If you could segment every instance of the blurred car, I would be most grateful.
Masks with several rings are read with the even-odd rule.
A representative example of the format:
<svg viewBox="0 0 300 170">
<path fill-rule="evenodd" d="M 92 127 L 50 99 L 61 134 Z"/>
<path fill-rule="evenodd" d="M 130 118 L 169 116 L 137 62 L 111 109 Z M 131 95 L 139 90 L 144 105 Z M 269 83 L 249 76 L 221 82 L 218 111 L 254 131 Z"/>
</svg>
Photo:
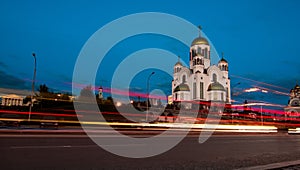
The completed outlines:
<svg viewBox="0 0 300 170">
<path fill-rule="evenodd" d="M 22 115 L 14 114 L 2 114 L 0 117 L 0 122 L 2 126 L 7 126 L 20 127 L 21 125 L 21 123 L 23 120 L 21 116 Z"/>
<path fill-rule="evenodd" d="M 256 117 L 258 116 L 254 113 L 249 113 L 249 118 L 254 119 L 258 118 Z"/>
<path fill-rule="evenodd" d="M 58 129 L 58 125 L 59 126 L 57 118 L 53 116 L 47 116 L 43 117 L 43 118 L 40 123 L 40 128 L 53 128 Z"/>
</svg>

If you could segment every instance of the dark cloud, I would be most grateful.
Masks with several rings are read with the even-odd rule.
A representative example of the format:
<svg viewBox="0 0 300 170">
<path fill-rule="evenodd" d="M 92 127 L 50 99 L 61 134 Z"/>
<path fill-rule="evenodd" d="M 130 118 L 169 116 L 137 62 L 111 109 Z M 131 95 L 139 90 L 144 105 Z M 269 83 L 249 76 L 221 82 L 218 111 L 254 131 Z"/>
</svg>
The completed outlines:
<svg viewBox="0 0 300 170">
<path fill-rule="evenodd" d="M 0 61 L 0 68 L 7 69 L 8 69 L 8 65 L 3 62 Z"/>
<path fill-rule="evenodd" d="M 57 76 L 56 76 L 58 80 L 61 80 L 63 82 L 72 82 L 72 80 L 70 76 L 68 76 L 61 74 L 57 74 Z"/>
<path fill-rule="evenodd" d="M 30 89 L 30 85 L 27 84 L 26 81 L 23 80 L 19 78 L 12 75 L 10 75 L 5 72 L 0 70 L 0 87 L 3 88 L 20 89 Z"/>
</svg>

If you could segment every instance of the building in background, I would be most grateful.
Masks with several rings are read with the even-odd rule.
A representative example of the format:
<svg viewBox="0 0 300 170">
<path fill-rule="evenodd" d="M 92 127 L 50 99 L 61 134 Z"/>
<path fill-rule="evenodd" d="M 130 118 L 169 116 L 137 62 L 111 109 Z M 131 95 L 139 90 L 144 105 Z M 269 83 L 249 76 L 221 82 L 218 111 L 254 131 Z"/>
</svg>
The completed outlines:
<svg viewBox="0 0 300 170">
<path fill-rule="evenodd" d="M 102 86 L 98 88 L 98 97 L 99 99 L 103 99 L 103 90 Z"/>
<path fill-rule="evenodd" d="M 300 87 L 297 82 L 297 84 L 294 88 L 290 90 L 290 98 L 288 102 L 288 106 L 284 108 L 284 110 L 286 114 L 286 118 L 288 119 L 292 119 L 299 118 L 300 114 Z"/>
<path fill-rule="evenodd" d="M 22 96 L 21 96 L 14 94 L 7 94 L 9 95 L 5 95 L 0 98 L 2 98 L 1 103 L 2 106 L 23 106 L 23 101 L 24 97 Z"/>
</svg>

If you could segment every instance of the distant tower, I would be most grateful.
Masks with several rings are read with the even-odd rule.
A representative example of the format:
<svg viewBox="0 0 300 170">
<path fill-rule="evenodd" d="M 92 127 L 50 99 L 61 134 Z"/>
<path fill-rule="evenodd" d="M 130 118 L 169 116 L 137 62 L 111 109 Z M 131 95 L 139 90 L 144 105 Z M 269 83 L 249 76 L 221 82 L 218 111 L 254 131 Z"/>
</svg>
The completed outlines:
<svg viewBox="0 0 300 170">
<path fill-rule="evenodd" d="M 98 97 L 99 99 L 103 99 L 103 89 L 101 85 L 100 88 L 98 90 Z"/>
<path fill-rule="evenodd" d="M 226 97 L 226 103 L 231 103 L 231 92 L 229 86 L 230 88 L 230 80 L 228 74 L 228 63 L 226 59 L 224 59 L 224 54 L 222 51 L 222 57 L 220 61 L 218 63 L 218 67 L 221 71 L 223 75 L 222 75 L 225 80 L 227 86 L 225 87 Z"/>
<path fill-rule="evenodd" d="M 299 118 L 300 114 L 300 87 L 297 82 L 297 84 L 294 88 L 290 90 L 290 98 L 288 104 L 288 106 L 284 108 L 285 114 L 286 112 L 286 117 L 289 119 L 294 119 Z"/>
</svg>

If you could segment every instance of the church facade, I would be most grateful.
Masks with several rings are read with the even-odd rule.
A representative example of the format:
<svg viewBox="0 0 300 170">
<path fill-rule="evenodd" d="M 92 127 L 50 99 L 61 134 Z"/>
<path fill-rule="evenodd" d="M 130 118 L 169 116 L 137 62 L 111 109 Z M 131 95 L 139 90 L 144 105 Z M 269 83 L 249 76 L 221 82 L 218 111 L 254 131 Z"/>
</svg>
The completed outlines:
<svg viewBox="0 0 300 170">
<path fill-rule="evenodd" d="M 211 101 L 224 102 L 229 105 L 231 101 L 230 88 L 230 79 L 228 76 L 228 62 L 223 58 L 219 61 L 217 65 L 211 65 L 211 58 L 210 45 L 207 39 L 201 36 L 201 30 L 199 35 L 200 36 L 193 40 L 190 47 L 189 60 L 189 67 L 184 66 L 180 61 L 180 58 L 174 66 L 173 74 L 172 87 L 172 94 L 173 102 L 180 101 Z"/>
</svg>

